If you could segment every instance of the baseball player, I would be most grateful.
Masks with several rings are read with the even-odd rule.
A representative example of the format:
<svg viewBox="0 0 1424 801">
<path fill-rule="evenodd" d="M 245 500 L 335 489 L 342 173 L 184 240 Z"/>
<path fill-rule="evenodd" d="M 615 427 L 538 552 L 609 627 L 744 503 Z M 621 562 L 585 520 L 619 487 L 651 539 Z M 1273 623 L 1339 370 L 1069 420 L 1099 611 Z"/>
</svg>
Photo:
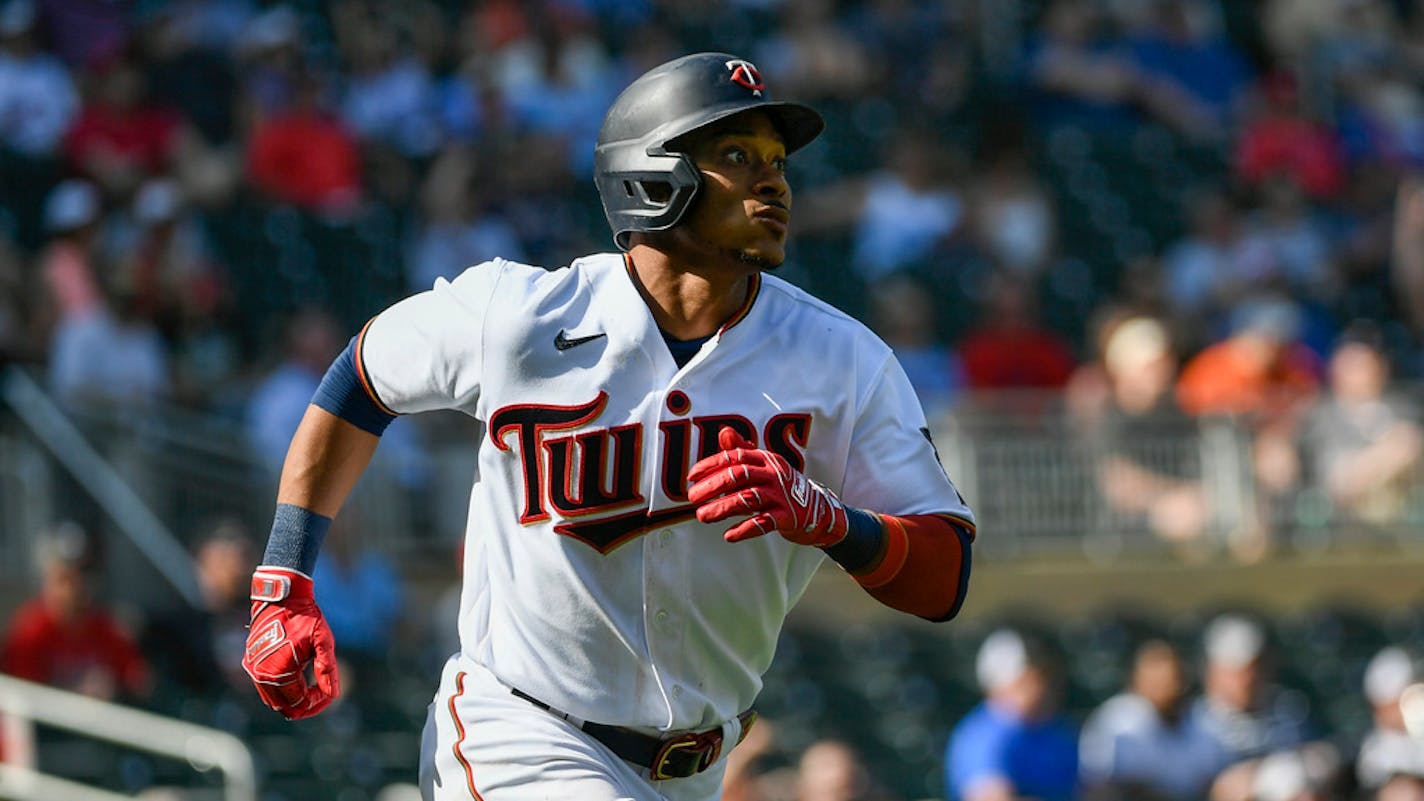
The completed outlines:
<svg viewBox="0 0 1424 801">
<path fill-rule="evenodd" d="M 858 322 L 768 273 L 783 261 L 792 206 L 786 157 L 820 134 L 823 119 L 809 107 L 773 100 L 754 64 L 728 54 L 701 53 L 659 65 L 626 88 L 607 113 L 595 150 L 596 183 L 620 252 L 590 255 L 554 271 L 496 259 L 379 312 L 331 367 L 289 446 L 267 551 L 252 581 L 253 618 L 244 663 L 264 701 L 289 719 L 317 714 L 340 692 L 332 638 L 313 599 L 312 568 L 325 531 L 369 461 L 384 426 L 397 414 L 457 408 L 483 423 L 467 533 L 459 620 L 460 652 L 449 658 L 429 713 L 420 760 L 423 798 L 441 801 L 550 799 L 699 801 L 718 798 L 725 756 L 754 723 L 753 706 L 785 617 L 828 556 L 881 603 L 934 621 L 954 617 L 966 593 L 974 519 L 938 462 L 916 397 L 890 350 Z"/>
</svg>

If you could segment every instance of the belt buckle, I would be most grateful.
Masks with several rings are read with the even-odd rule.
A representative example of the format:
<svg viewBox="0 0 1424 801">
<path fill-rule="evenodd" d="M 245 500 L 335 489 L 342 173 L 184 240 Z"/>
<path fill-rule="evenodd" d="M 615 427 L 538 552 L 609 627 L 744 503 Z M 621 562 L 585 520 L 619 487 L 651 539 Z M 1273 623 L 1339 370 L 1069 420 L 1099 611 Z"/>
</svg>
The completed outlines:
<svg viewBox="0 0 1424 801">
<path fill-rule="evenodd" d="M 676 778 L 686 778 L 704 771 L 714 763 L 721 754 L 722 729 L 714 729 L 705 732 L 689 733 L 664 741 L 654 758 L 650 770 L 650 779 L 661 780 Z"/>
</svg>

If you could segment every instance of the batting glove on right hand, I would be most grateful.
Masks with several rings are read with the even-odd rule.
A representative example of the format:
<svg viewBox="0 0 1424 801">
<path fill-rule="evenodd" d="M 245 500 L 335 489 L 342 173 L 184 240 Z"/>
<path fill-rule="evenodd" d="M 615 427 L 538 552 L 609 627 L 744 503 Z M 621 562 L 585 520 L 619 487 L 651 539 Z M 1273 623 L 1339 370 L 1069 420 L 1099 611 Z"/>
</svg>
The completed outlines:
<svg viewBox="0 0 1424 801">
<path fill-rule="evenodd" d="M 728 426 L 718 432 L 721 451 L 694 464 L 689 473 L 688 500 L 697 505 L 696 516 L 701 522 L 710 523 L 741 515 L 751 515 L 748 519 L 729 528 L 724 535 L 726 542 L 736 542 L 776 531 L 787 540 L 804 545 L 828 547 L 842 540 L 848 532 L 848 520 L 845 507 L 831 490 L 813 481 L 790 465 L 784 457 L 764 449 L 758 449 Z"/>
<path fill-rule="evenodd" d="M 312 579 L 301 572 L 280 567 L 260 566 L 252 577 L 252 617 L 242 664 L 266 704 L 289 720 L 311 717 L 324 709 L 341 693 L 333 637 L 314 598 Z M 308 665 L 312 666 L 317 683 L 309 686 L 304 673 Z"/>
</svg>

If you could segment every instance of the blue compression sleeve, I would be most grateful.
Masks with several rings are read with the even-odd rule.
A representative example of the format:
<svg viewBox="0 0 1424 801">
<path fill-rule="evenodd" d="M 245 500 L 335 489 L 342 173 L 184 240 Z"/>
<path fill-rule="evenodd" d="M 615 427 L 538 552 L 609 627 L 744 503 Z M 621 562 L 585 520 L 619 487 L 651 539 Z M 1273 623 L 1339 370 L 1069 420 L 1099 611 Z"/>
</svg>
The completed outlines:
<svg viewBox="0 0 1424 801">
<path fill-rule="evenodd" d="M 824 549 L 825 553 L 849 572 L 854 572 L 869 563 L 880 551 L 884 535 L 882 524 L 873 514 L 853 507 L 846 506 L 848 529 L 845 537 L 834 545 Z"/>
<path fill-rule="evenodd" d="M 261 564 L 296 570 L 308 576 L 312 575 L 319 550 L 331 523 L 331 518 L 292 504 L 277 504 L 272 529 Z"/>
<path fill-rule="evenodd" d="M 395 417 L 379 401 L 361 378 L 358 349 L 359 337 L 353 337 L 346 348 L 331 365 L 310 402 L 369 433 L 380 436 Z"/>
</svg>

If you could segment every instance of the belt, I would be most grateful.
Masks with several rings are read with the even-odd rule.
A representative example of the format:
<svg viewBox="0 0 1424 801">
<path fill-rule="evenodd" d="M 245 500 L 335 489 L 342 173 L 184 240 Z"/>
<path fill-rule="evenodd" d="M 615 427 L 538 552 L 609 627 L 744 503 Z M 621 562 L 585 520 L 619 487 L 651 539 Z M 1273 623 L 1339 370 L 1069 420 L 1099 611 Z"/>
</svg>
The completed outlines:
<svg viewBox="0 0 1424 801">
<path fill-rule="evenodd" d="M 511 693 L 537 707 L 566 720 L 605 745 L 622 759 L 649 770 L 651 779 L 658 780 L 689 777 L 704 771 L 717 761 L 722 751 L 724 737 L 723 728 L 719 727 L 700 732 L 690 732 L 664 739 L 645 735 L 626 728 L 579 720 L 515 688 L 511 688 Z M 738 715 L 741 732 L 736 744 L 741 742 L 757 719 L 757 713 L 750 709 Z"/>
</svg>

